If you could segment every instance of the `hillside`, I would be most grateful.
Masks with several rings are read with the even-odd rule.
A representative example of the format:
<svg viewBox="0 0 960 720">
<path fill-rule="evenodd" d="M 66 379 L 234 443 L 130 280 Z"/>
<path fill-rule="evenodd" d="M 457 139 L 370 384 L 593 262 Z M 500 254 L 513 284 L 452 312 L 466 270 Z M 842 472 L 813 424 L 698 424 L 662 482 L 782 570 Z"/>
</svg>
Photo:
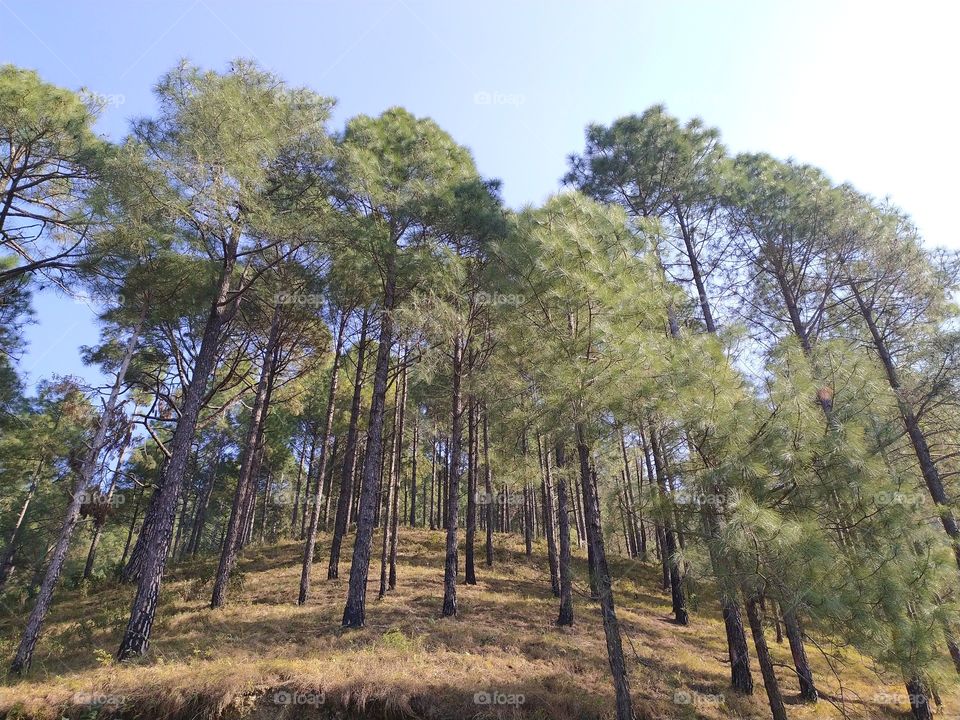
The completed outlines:
<svg viewBox="0 0 960 720">
<path fill-rule="evenodd" d="M 176 566 L 165 586 L 151 653 L 142 661 L 118 667 L 109 662 L 125 623 L 130 591 L 114 583 L 61 592 L 38 650 L 33 672 L 22 682 L 6 678 L 0 690 L 0 715 L 10 718 L 300 718 L 610 718 L 613 701 L 598 610 L 584 596 L 585 558 L 577 556 L 576 625 L 570 630 L 552 626 L 557 607 L 549 591 L 542 546 L 528 559 L 514 536 L 498 536 L 494 568 L 479 566 L 477 587 L 459 585 L 460 615 L 455 621 L 438 618 L 442 588 L 442 534 L 438 532 L 402 531 L 396 591 L 376 602 L 376 567 L 372 573 L 367 627 L 360 631 L 339 630 L 347 572 L 337 581 L 316 580 L 308 605 L 295 606 L 301 544 L 291 541 L 247 549 L 225 610 L 207 609 L 214 559 Z M 639 718 L 766 718 L 769 714 L 754 661 L 758 690 L 750 699 L 728 693 L 723 626 L 706 591 L 687 628 L 671 623 L 669 597 L 659 590 L 657 566 L 617 559 L 612 567 Z M 841 717 L 840 697 L 850 718 L 907 717 L 907 706 L 895 677 L 885 683 L 851 654 L 831 659 L 844 683 L 842 689 L 820 653 L 811 658 L 825 697 L 815 708 L 791 703 L 789 717 L 808 720 Z M 786 667 L 790 655 L 785 644 L 776 644 L 771 629 L 769 638 L 788 700 L 798 691 Z M 6 614 L 0 623 L 4 658 L 10 655 L 23 617 Z M 325 560 L 327 536 L 321 537 L 317 557 Z M 944 697 L 947 709 L 960 706 L 958 697 Z M 317 564 L 317 575 L 325 579 L 325 565 Z"/>
</svg>

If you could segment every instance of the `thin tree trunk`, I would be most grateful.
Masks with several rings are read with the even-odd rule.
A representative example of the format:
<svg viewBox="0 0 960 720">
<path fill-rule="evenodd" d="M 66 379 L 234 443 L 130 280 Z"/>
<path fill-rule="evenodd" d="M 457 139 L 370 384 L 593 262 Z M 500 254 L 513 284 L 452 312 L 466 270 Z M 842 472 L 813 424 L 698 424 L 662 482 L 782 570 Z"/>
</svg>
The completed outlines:
<svg viewBox="0 0 960 720">
<path fill-rule="evenodd" d="M 256 497 L 256 487 L 252 486 L 256 462 L 263 436 L 269 389 L 273 372 L 275 351 L 279 343 L 281 320 L 281 306 L 278 302 L 274 308 L 267 342 L 264 350 L 261 370 L 244 445 L 244 456 L 242 461 L 225 540 L 215 577 L 210 606 L 215 609 L 223 605 L 230 574 L 237 559 L 238 541 L 242 528 L 244 504 L 248 502 L 251 494 Z M 252 520 L 255 513 L 251 513 Z"/>
<path fill-rule="evenodd" d="M 787 715 L 767 643 L 764 635 L 762 618 L 757 598 L 751 594 L 745 598 L 746 609 L 756 651 L 773 720 L 787 720 Z"/>
<path fill-rule="evenodd" d="M 170 457 L 165 467 L 164 476 L 156 492 L 155 521 L 149 528 L 149 537 L 144 538 L 144 550 L 136 594 L 131 607 L 130 617 L 117 653 L 117 659 L 122 660 L 145 653 L 149 646 L 149 639 L 155 617 L 172 529 L 173 514 L 180 494 L 204 394 L 214 370 L 222 330 L 235 313 L 240 296 L 230 299 L 230 288 L 236 256 L 236 241 L 234 241 L 222 267 L 217 295 L 211 307 L 197 355 L 191 379 L 184 391 L 178 423 L 169 447 Z"/>
<path fill-rule="evenodd" d="M 290 532 L 292 536 L 295 527 L 299 511 L 300 495 L 303 475 L 304 463 L 304 456 L 306 449 L 307 439 L 305 434 L 298 458 L 298 465 L 294 491 L 293 496 L 294 500 L 292 508 L 290 523 Z M 296 452 L 296 444 L 292 447 Z"/>
<path fill-rule="evenodd" d="M 348 311 L 342 311 L 337 331 L 328 392 L 326 412 L 320 443 L 321 455 L 316 491 L 305 545 L 298 599 L 298 604 L 303 606 L 309 594 L 312 568 L 314 558 L 321 503 L 321 496 L 326 475 L 327 466 L 330 461 L 329 443 L 336 407 L 336 395 L 338 384 L 340 363 L 348 315 Z"/>
<path fill-rule="evenodd" d="M 407 367 L 408 349 L 405 348 L 402 363 L 402 367 L 400 380 L 401 384 L 398 415 L 397 436 L 395 455 L 396 476 L 394 482 L 394 493 L 391 514 L 388 589 L 392 590 L 396 588 L 397 574 L 397 558 L 399 534 L 399 486 L 401 481 L 402 467 L 402 457 L 404 445 L 405 416 L 407 393 Z"/>
<path fill-rule="evenodd" d="M 393 340 L 393 316 L 396 282 L 395 254 L 391 252 L 387 257 L 386 280 L 377 358 L 368 427 L 366 453 L 364 460 L 359 502 L 360 506 L 350 574 L 348 594 L 341 625 L 354 628 L 363 627 L 365 619 L 366 586 L 369 571 L 370 553 L 376 513 L 378 473 L 382 450 L 385 404 L 390 361 L 390 351 Z"/>
<path fill-rule="evenodd" d="M 115 489 L 122 472 L 123 463 L 130 444 L 133 428 L 133 423 L 129 422 L 118 452 L 117 464 L 112 475 L 110 484 L 107 491 L 102 497 L 102 501 L 109 507 L 112 503 Z M 105 523 L 106 515 L 97 514 L 94 524 L 94 529 L 82 577 L 84 579 L 91 578 L 97 550 Z"/>
<path fill-rule="evenodd" d="M 604 545 L 599 502 L 595 480 L 590 471 L 590 452 L 582 425 L 578 425 L 576 431 L 581 480 L 584 490 L 584 506 L 588 543 L 593 546 L 595 562 L 594 572 L 600 603 L 607 649 L 608 659 L 616 695 L 616 716 L 618 720 L 633 720 L 632 702 L 619 625 L 616 614 L 611 582 Z"/>
<path fill-rule="evenodd" d="M 815 686 L 803 642 L 803 636 L 799 621 L 794 610 L 789 608 L 783 610 L 784 625 L 796 671 L 800 688 L 800 698 L 806 702 L 815 703 L 818 698 L 818 692 Z"/>
<path fill-rule="evenodd" d="M 354 467 L 356 462 L 358 445 L 358 430 L 361 408 L 364 362 L 366 351 L 366 336 L 368 328 L 368 311 L 364 310 L 361 320 L 361 331 L 357 346 L 357 362 L 347 436 L 341 473 L 341 479 L 333 532 L 327 578 L 332 579 L 338 578 L 340 555 L 343 538 L 348 528 L 353 496 L 354 476 Z"/>
<path fill-rule="evenodd" d="M 55 589 L 66 560 L 74 530 L 79 519 L 80 509 L 85 492 L 90 485 L 95 473 L 100 452 L 105 445 L 107 434 L 115 415 L 128 368 L 133 357 L 146 317 L 148 305 L 146 301 L 137 324 L 128 339 L 113 387 L 101 414 L 96 433 L 82 464 L 72 492 L 58 538 L 55 544 L 32 611 L 29 617 L 11 667 L 11 674 L 22 674 L 29 669 L 42 626 L 50 607 Z"/>
<path fill-rule="evenodd" d="M 558 520 L 559 547 L 558 570 L 560 585 L 560 605 L 557 626 L 572 626 L 574 619 L 572 596 L 571 545 L 568 503 L 569 493 L 566 485 L 565 454 L 563 445 L 558 443 L 555 451 L 557 470 L 556 484 L 558 508 L 557 512 Z"/>
<path fill-rule="evenodd" d="M 668 557 L 672 604 L 676 622 L 681 625 L 687 625 L 689 621 L 683 584 L 682 570 L 676 556 L 677 551 L 676 538 L 669 513 L 664 517 L 663 526 L 664 554 Z M 659 489 L 665 503 L 670 502 L 670 494 L 667 482 L 664 459 L 661 446 L 656 437 L 656 431 L 651 421 L 649 425 L 649 442 Z"/>
<path fill-rule="evenodd" d="M 475 398 L 471 395 L 467 402 L 468 449 L 467 454 L 468 462 L 467 483 L 466 528 L 465 563 L 465 584 L 472 585 L 476 584 L 474 549 L 477 520 L 477 505 L 476 501 L 477 487 L 477 406 Z"/>
<path fill-rule="evenodd" d="M 542 473 L 542 494 L 544 526 L 548 550 L 548 563 L 551 581 L 551 589 L 554 596 L 559 598 L 560 592 L 560 584 L 558 570 L 558 564 L 553 503 L 553 484 L 550 466 L 550 449 L 542 444 L 538 436 L 537 441 Z"/>
<path fill-rule="evenodd" d="M 459 515 L 459 486 L 461 473 L 462 411 L 461 384 L 463 369 L 463 355 L 462 338 L 458 332 L 453 341 L 452 365 L 451 424 L 449 474 L 448 480 L 446 551 L 444 570 L 444 594 L 442 612 L 443 618 L 457 615 L 456 583 L 458 559 L 457 536 Z"/>
<path fill-rule="evenodd" d="M 902 387 L 898 373 L 885 341 L 876 324 L 872 310 L 865 302 L 856 283 L 850 280 L 850 285 L 861 314 L 869 329 L 875 349 L 883 364 L 889 385 L 897 400 L 899 411 L 919 464 L 921 472 L 930 495 L 937 507 L 944 530 L 950 539 L 956 562 L 960 569 L 960 528 L 950 508 L 950 503 L 937 467 L 932 457 L 926 437 L 915 414 L 902 395 Z"/>
<path fill-rule="evenodd" d="M 489 439 L 488 416 L 486 404 L 484 402 L 483 413 L 483 440 L 485 493 L 488 501 L 486 507 L 486 533 L 485 554 L 487 567 L 492 567 L 494 558 L 493 547 L 493 534 L 494 516 L 492 472 L 489 456 Z"/>
</svg>

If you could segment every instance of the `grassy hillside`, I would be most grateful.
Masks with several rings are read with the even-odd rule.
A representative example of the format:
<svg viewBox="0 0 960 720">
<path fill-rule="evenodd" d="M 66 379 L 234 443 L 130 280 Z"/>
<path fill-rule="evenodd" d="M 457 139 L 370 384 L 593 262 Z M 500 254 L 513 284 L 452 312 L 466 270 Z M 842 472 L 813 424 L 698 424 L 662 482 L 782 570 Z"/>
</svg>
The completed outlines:
<svg viewBox="0 0 960 720">
<path fill-rule="evenodd" d="M 550 592 L 542 546 L 528 559 L 514 538 L 498 537 L 495 567 L 478 566 L 478 586 L 459 586 L 460 617 L 441 621 L 442 575 L 442 533 L 401 530 L 397 590 L 377 602 L 378 565 L 371 572 L 366 628 L 343 633 L 340 626 L 348 565 L 344 564 L 339 582 L 325 580 L 328 536 L 320 539 L 313 595 L 305 607 L 295 606 L 302 544 L 290 541 L 247 549 L 224 610 L 207 609 L 215 561 L 209 558 L 176 567 L 166 581 L 150 656 L 119 668 L 110 661 L 126 620 L 131 590 L 111 583 L 60 594 L 38 650 L 33 670 L 25 680 L 5 679 L 0 691 L 0 713 L 9 718 L 109 717 L 176 718 L 602 718 L 612 715 L 613 700 L 598 609 L 584 595 L 585 559 L 577 557 L 576 625 L 570 630 L 553 627 L 557 605 Z M 640 718 L 765 718 L 769 716 L 755 659 L 753 665 L 757 690 L 752 698 L 737 697 L 728 691 L 723 626 L 709 592 L 703 593 L 689 627 L 678 627 L 670 621 L 669 596 L 659 590 L 658 566 L 615 560 L 616 595 Z M 856 656 L 841 653 L 829 661 L 816 652 L 812 660 L 825 699 L 813 708 L 792 703 L 787 712 L 798 720 L 840 718 L 840 700 L 851 718 L 906 717 L 907 707 L 898 678 L 881 678 Z M 786 644 L 778 644 L 769 636 L 786 695 L 796 696 Z M 14 612 L 0 620 L 3 656 L 10 657 L 23 617 Z M 960 698 L 943 697 L 949 710 L 960 710 Z"/>
</svg>

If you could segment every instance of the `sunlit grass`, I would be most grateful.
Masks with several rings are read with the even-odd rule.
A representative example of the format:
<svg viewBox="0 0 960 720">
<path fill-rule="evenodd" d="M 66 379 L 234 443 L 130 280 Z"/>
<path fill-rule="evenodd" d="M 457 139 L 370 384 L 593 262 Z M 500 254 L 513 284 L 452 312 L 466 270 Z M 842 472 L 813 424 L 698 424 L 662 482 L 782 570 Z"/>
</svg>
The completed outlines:
<svg viewBox="0 0 960 720">
<path fill-rule="evenodd" d="M 143 718 L 248 717 L 330 717 L 333 710 L 349 708 L 349 717 L 493 718 L 514 717 L 573 719 L 611 717 L 613 700 L 598 609 L 584 596 L 585 559 L 577 556 L 576 626 L 559 630 L 553 624 L 558 607 L 550 592 L 543 547 L 527 559 L 517 538 L 497 536 L 495 567 L 488 569 L 478 552 L 477 586 L 458 585 L 459 618 L 441 620 L 443 539 L 441 532 L 401 530 L 397 590 L 376 601 L 380 567 L 372 566 L 365 629 L 345 632 L 340 627 L 352 536 L 346 544 L 340 580 L 326 581 L 327 536 L 319 542 L 311 598 L 303 608 L 295 604 L 302 546 L 293 540 L 246 549 L 224 608 L 212 612 L 207 606 L 216 559 L 208 558 L 176 566 L 167 578 L 149 657 L 119 667 L 111 662 L 126 620 L 133 589 L 108 582 L 83 592 L 61 592 L 36 653 L 34 668 L 26 679 L 7 678 L 0 690 L 0 713 L 12 718 L 91 717 L 90 701 L 105 701 L 101 713 Z M 689 627 L 678 627 L 670 621 L 669 597 L 659 589 L 659 570 L 653 565 L 621 560 L 612 562 L 616 596 L 639 718 L 765 718 L 769 716 L 755 659 L 753 665 L 757 690 L 750 699 L 728 692 L 725 637 L 715 600 L 705 593 Z M 891 706 L 874 700 L 879 695 L 897 699 L 904 693 L 896 678 L 879 679 L 861 658 L 846 653 L 841 674 L 847 714 L 852 718 L 889 718 L 906 714 L 906 701 Z M 771 631 L 768 638 L 788 702 L 798 691 L 789 669 L 789 649 L 775 642 Z M 838 704 L 842 690 L 821 656 L 814 650 L 811 658 L 822 692 Z M 789 717 L 808 720 L 843 717 L 827 699 L 814 707 L 791 704 Z M 0 622 L 3 652 L 11 654 L 23 619 L 7 617 Z M 477 704 L 476 693 L 499 693 L 502 700 L 523 698 L 522 704 Z M 674 703 L 678 690 L 701 701 L 689 704 Z M 956 694 L 943 697 L 950 710 L 960 707 Z"/>
</svg>

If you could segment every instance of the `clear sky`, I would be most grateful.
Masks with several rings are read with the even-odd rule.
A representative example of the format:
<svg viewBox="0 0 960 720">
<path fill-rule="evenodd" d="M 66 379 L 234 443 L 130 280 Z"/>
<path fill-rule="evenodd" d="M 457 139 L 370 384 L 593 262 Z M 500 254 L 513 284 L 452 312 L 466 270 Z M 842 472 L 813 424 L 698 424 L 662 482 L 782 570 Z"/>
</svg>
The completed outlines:
<svg viewBox="0 0 960 720">
<path fill-rule="evenodd" d="M 698 115 L 719 129 L 732 151 L 764 151 L 822 166 L 835 181 L 850 181 L 864 191 L 891 198 L 911 213 L 930 243 L 960 248 L 955 226 L 954 170 L 960 166 L 960 146 L 947 138 L 956 119 L 960 49 L 955 34 L 960 13 L 947 2 L 720 0 L 633 1 L 486 0 L 482 2 L 397 0 L 343 2 L 192 0 L 75 2 L 63 0 L 24 3 L 0 0 L 0 61 L 38 70 L 46 80 L 75 89 L 84 87 L 111 100 L 98 126 L 108 137 L 122 138 L 130 119 L 153 111 L 152 84 L 182 57 L 218 70 L 234 57 L 253 58 L 294 84 L 309 86 L 338 100 L 333 126 L 338 129 L 349 116 L 402 105 L 418 115 L 432 117 L 458 141 L 472 149 L 482 174 L 502 180 L 505 200 L 513 207 L 539 202 L 556 190 L 568 154 L 582 149 L 584 127 L 662 103 L 682 119 Z M 31 383 L 57 372 L 93 376 L 78 360 L 78 346 L 93 342 L 98 331 L 87 305 L 45 293 L 34 298 L 38 322 L 28 330 L 30 349 L 22 365 Z"/>
</svg>

